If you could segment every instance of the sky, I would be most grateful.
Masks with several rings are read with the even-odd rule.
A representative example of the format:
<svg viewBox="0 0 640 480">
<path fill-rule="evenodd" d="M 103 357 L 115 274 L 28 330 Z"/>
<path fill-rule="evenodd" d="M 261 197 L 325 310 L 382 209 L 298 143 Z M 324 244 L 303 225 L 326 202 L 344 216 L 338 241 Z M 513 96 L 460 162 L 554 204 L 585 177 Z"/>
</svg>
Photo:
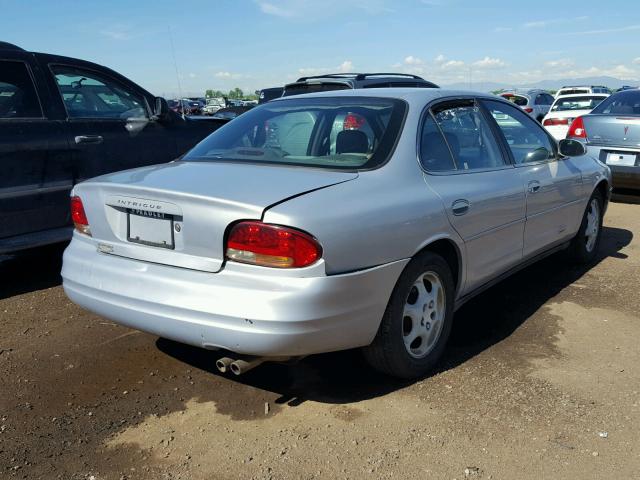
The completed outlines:
<svg viewBox="0 0 640 480">
<path fill-rule="evenodd" d="M 640 78 L 640 4 L 637 0 L 581 1 L 415 0 L 219 0 L 132 0 L 86 1 L 0 0 L 0 38 L 28 50 L 72 56 L 109 66 L 157 95 L 204 95 L 204 89 L 228 90 L 237 87 L 249 92 L 294 81 L 298 76 L 332 72 L 397 72 L 414 73 L 442 85 L 464 82 L 476 87 L 490 81 L 519 85 L 543 80 L 607 75 L 632 82 Z"/>
</svg>

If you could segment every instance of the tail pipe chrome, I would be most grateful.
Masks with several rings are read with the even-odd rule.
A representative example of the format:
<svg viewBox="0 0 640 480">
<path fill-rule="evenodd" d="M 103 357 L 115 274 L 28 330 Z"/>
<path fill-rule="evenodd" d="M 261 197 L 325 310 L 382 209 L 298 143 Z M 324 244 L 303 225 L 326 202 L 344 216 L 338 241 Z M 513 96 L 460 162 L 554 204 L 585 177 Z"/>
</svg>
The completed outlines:
<svg viewBox="0 0 640 480">
<path fill-rule="evenodd" d="M 266 362 L 286 362 L 294 358 L 297 359 L 301 357 L 282 356 L 278 357 L 261 357 L 263 356 L 254 357 L 248 356 L 236 359 L 228 357 L 222 357 L 216 361 L 216 367 L 222 374 L 230 371 L 234 374 L 239 376 Z"/>
</svg>

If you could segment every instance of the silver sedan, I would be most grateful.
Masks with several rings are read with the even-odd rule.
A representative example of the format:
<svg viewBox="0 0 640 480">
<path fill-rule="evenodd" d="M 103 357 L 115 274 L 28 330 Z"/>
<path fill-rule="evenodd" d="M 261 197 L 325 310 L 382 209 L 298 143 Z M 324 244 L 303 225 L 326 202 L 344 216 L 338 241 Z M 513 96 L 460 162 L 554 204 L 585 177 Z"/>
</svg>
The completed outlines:
<svg viewBox="0 0 640 480">
<path fill-rule="evenodd" d="M 456 309 L 479 292 L 527 264 L 564 248 L 575 261 L 590 262 L 596 254 L 611 183 L 609 167 L 586 155 L 582 143 L 565 139 L 558 145 L 542 127 L 516 106 L 493 96 L 435 89 L 379 89 L 329 92 L 275 100 L 251 110 L 221 128 L 176 162 L 106 175 L 78 184 L 72 193 L 71 206 L 76 232 L 64 255 L 63 276 L 65 293 L 77 304 L 126 326 L 219 352 L 218 368 L 239 374 L 267 360 L 278 361 L 318 353 L 361 347 L 373 367 L 397 377 L 412 378 L 427 374 L 444 351 Z"/>
<path fill-rule="evenodd" d="M 613 177 L 613 187 L 623 193 L 627 190 L 636 194 L 640 191 L 640 90 L 634 89 L 622 91 L 610 96 L 593 109 L 591 113 L 575 118 L 569 128 L 566 137 L 580 141 L 586 145 L 589 154 L 610 166 Z"/>
</svg>

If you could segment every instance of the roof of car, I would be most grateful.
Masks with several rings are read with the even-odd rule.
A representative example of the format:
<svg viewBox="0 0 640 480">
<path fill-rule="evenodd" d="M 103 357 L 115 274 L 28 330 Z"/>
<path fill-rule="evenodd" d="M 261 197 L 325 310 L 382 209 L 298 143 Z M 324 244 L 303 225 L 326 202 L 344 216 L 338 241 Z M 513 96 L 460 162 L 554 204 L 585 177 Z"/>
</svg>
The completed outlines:
<svg viewBox="0 0 640 480">
<path fill-rule="evenodd" d="M 580 98 L 581 97 L 591 97 L 598 96 L 607 97 L 610 95 L 609 94 L 602 92 L 595 92 L 593 93 L 578 93 L 572 94 L 570 93 L 561 95 L 557 97 L 556 96 L 556 101 L 567 97 L 575 98 L 576 97 Z"/>
<path fill-rule="evenodd" d="M 394 87 L 392 88 L 358 89 L 337 90 L 304 94 L 274 99 L 269 103 L 304 98 L 347 97 L 391 98 L 404 99 L 410 101 L 431 101 L 439 98 L 454 97 L 472 97 L 495 98 L 495 96 L 486 93 L 463 90 L 430 89 L 418 87 Z"/>
</svg>

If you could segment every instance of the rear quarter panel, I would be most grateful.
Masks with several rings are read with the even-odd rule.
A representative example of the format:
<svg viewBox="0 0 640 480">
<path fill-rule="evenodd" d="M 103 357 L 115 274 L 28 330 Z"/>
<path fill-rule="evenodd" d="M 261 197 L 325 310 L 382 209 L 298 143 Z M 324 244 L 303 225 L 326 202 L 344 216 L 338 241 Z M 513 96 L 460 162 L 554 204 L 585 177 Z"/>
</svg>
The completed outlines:
<svg viewBox="0 0 640 480">
<path fill-rule="evenodd" d="M 448 238 L 455 242 L 461 255 L 464 250 L 462 241 L 452 229 L 446 217 L 441 200 L 426 186 L 422 178 L 422 173 L 415 163 L 415 175 L 395 176 L 385 167 L 369 172 L 362 172 L 356 180 L 320 190 L 295 198 L 266 211 L 264 218 L 265 222 L 293 226 L 306 231 L 315 236 L 322 245 L 327 274 L 335 274 L 363 269 L 397 260 L 410 258 L 431 242 L 441 238 Z M 415 156 L 401 159 L 407 163 L 416 162 Z"/>
</svg>

